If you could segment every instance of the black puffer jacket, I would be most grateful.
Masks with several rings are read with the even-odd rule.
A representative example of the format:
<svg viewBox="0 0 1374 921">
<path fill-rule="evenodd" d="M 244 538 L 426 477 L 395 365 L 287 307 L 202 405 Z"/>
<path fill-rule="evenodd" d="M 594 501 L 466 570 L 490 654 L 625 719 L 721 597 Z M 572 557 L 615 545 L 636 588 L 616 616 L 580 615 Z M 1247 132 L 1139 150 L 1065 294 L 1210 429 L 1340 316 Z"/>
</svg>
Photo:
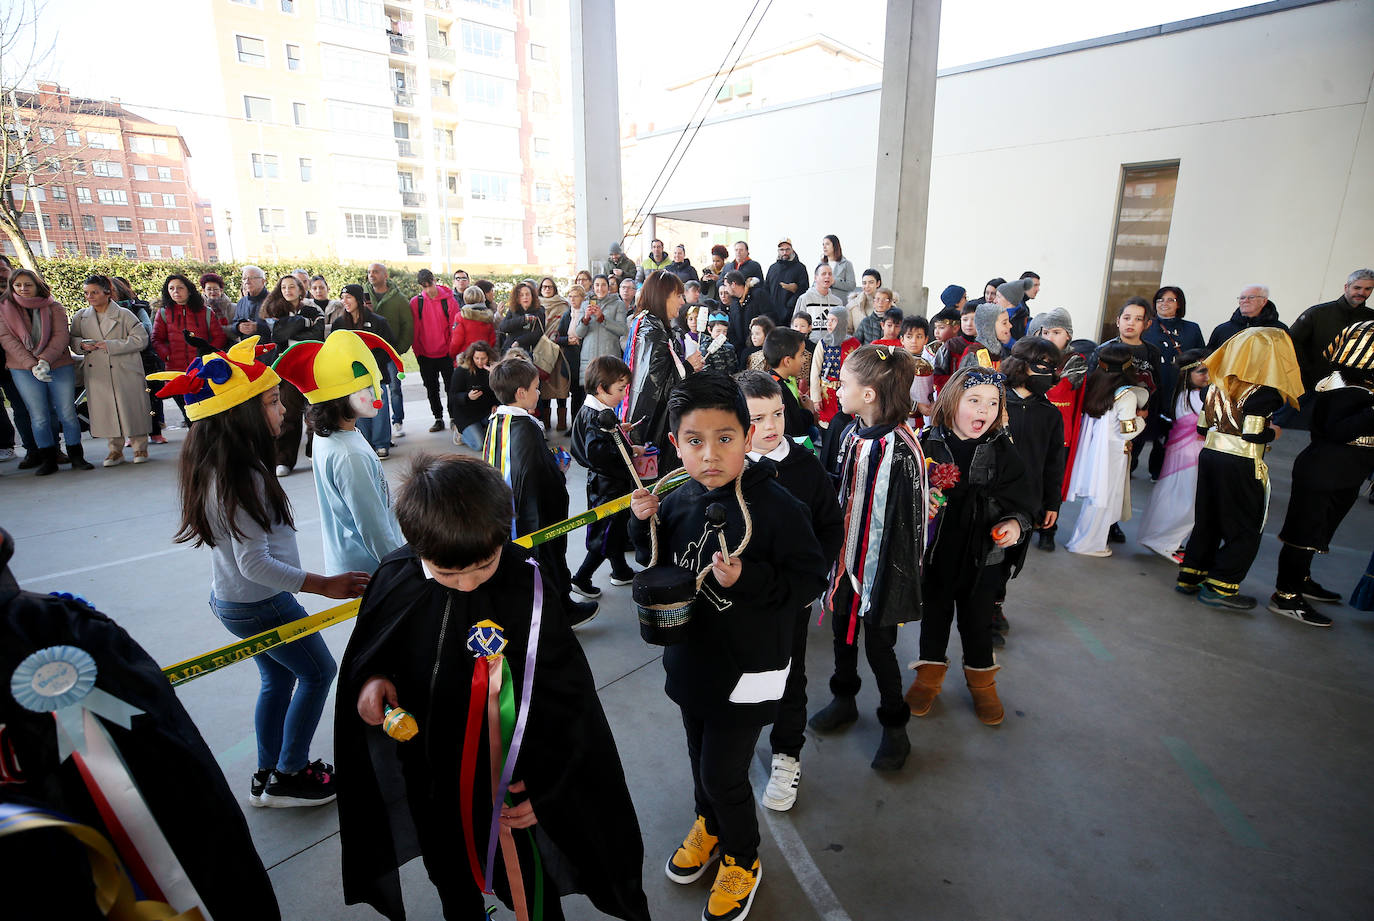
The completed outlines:
<svg viewBox="0 0 1374 921">
<path fill-rule="evenodd" d="M 517 345 L 529 353 L 544 333 L 545 325 L 545 315 L 542 308 L 536 305 L 526 312 L 510 312 L 500 322 L 498 329 L 501 340 L 500 348 L 502 353 Z"/>
<path fill-rule="evenodd" d="M 1208 349 L 1215 350 L 1236 334 L 1245 329 L 1253 327 L 1273 327 L 1288 331 L 1288 326 L 1278 319 L 1278 309 L 1272 301 L 1268 301 L 1259 314 L 1254 317 L 1246 317 L 1238 307 L 1230 319 L 1218 325 L 1213 331 L 1207 343 Z"/>
</svg>

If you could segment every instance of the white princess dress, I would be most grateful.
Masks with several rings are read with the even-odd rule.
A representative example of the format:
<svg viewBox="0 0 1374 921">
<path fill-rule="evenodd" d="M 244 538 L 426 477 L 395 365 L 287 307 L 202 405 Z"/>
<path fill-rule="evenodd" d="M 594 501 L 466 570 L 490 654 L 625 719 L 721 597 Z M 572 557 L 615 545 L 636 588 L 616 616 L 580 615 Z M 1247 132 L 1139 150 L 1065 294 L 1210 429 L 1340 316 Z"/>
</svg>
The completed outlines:
<svg viewBox="0 0 1374 921">
<path fill-rule="evenodd" d="M 1148 405 L 1149 393 L 1142 386 L 1118 387 L 1111 408 L 1099 418 L 1084 417 L 1067 499 L 1084 499 L 1075 527 L 1066 547 L 1070 552 L 1099 554 L 1107 549 L 1108 534 L 1111 524 L 1131 519 L 1130 485 L 1130 442 L 1143 431 L 1145 421 L 1137 416 L 1137 410 Z"/>
</svg>

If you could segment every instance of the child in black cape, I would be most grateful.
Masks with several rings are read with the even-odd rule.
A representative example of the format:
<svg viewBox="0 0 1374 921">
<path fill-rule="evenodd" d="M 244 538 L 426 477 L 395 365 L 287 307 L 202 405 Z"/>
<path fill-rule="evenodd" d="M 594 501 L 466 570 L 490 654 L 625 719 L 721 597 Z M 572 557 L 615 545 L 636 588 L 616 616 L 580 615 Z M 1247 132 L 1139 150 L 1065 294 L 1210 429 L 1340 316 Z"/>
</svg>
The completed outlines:
<svg viewBox="0 0 1374 921">
<path fill-rule="evenodd" d="M 508 792 L 497 820 L 518 858 L 520 888 L 533 916 L 538 901 L 548 921 L 563 918 L 558 896 L 582 891 L 602 913 L 636 921 L 650 917 L 641 884 L 642 841 L 618 754 L 582 650 L 560 609 L 558 592 L 526 550 L 510 542 L 511 493 L 497 472 L 479 460 L 453 456 L 416 458 L 409 479 L 397 493 L 396 511 L 407 545 L 387 556 L 374 576 L 342 661 L 335 718 L 336 753 L 341 766 L 338 800 L 345 902 L 367 902 L 392 921 L 405 918 L 397 869 L 419 854 L 442 900 L 445 918 L 485 919 L 480 875 L 490 873 L 497 896 L 512 905 L 511 861 L 505 840 L 489 868 L 494 798 L 488 719 L 489 684 L 475 680 L 489 667 L 482 654 L 501 647 L 493 632 L 504 636 L 505 678 L 520 714 L 509 742 Z M 388 707 L 403 708 L 415 718 L 419 735 L 399 743 L 379 729 Z"/>
<path fill-rule="evenodd" d="M 749 451 L 750 461 L 772 460 L 777 468 L 778 481 L 810 510 L 810 524 L 827 563 L 833 563 L 843 542 L 844 524 L 832 480 L 814 454 L 791 443 L 785 432 L 786 416 L 783 400 L 784 387 L 770 374 L 748 370 L 735 376 L 747 402 L 754 430 Z M 791 668 L 770 737 L 772 757 L 770 778 L 760 802 L 774 811 L 786 811 L 794 805 L 801 775 L 800 754 L 805 740 L 806 708 L 806 646 L 811 604 L 809 600 L 797 611 L 793 635 Z"/>
<path fill-rule="evenodd" d="M 586 485 L 587 506 L 589 510 L 632 492 L 636 487 L 613 435 L 601 427 L 600 415 L 608 409 L 612 411 L 623 400 L 630 381 L 630 369 L 616 356 L 601 356 L 589 362 L 585 377 L 586 398 L 573 420 L 569 450 L 574 459 L 588 471 Z M 573 590 L 584 597 L 597 599 L 602 592 L 592 584 L 592 577 L 603 561 L 611 562 L 611 584 L 628 585 L 635 574 L 624 558 L 628 540 L 628 511 L 622 511 L 594 523 L 587 527 L 585 559 L 572 578 Z M 634 445 L 632 449 L 636 455 L 644 453 L 642 446 Z"/>
<path fill-rule="evenodd" d="M 1004 374 L 984 368 L 960 368 L 940 393 L 931 425 L 922 434 L 921 443 L 933 465 L 958 465 L 958 484 L 940 490 L 947 502 L 938 515 L 926 560 L 924 591 L 925 607 L 916 677 L 906 696 L 913 715 L 926 715 L 940 691 L 948 666 L 946 655 L 950 630 L 956 619 L 962 645 L 965 678 L 979 719 L 987 725 L 999 725 L 1005 715 L 995 687 L 997 670 L 990 637 L 996 595 L 1003 584 L 1002 565 L 1008 552 L 1027 539 L 1039 498 L 1006 428 Z"/>
<path fill-rule="evenodd" d="M 1339 603 L 1342 595 L 1319 584 L 1310 576 L 1314 554 L 1329 552 L 1329 543 L 1374 469 L 1374 322 L 1363 322 L 1346 327 L 1327 348 L 1326 356 L 1336 370 L 1316 385 L 1311 418 L 1311 442 L 1294 460 L 1289 506 L 1279 537 L 1283 544 L 1279 554 L 1276 588 L 1269 605 L 1269 610 L 1314 626 L 1331 626 L 1332 619 L 1312 608 L 1308 601 Z"/>
<path fill-rule="evenodd" d="M 535 416 L 540 401 L 538 368 L 524 358 L 508 357 L 492 367 L 489 373 L 489 385 L 500 403 L 489 420 L 483 450 L 486 461 L 498 470 L 513 493 L 515 513 L 511 538 L 526 535 L 566 519 L 569 512 L 569 499 L 565 479 L 565 467 L 549 448 L 542 423 Z M 567 537 L 561 536 L 535 547 L 535 555 L 557 590 L 564 609 L 576 625 L 586 624 L 597 614 L 598 604 L 594 601 L 579 602 L 571 598 L 571 575 L 566 561 Z"/>
<path fill-rule="evenodd" d="M 811 718 L 809 725 L 818 732 L 833 732 L 858 720 L 856 696 L 862 684 L 858 671 L 858 633 L 863 632 L 864 651 L 879 692 L 878 720 L 883 733 L 871 766 L 876 770 L 899 771 L 911 750 L 905 728 L 911 716 L 902 694 L 902 675 L 894 651 L 900 624 L 922 618 L 921 576 L 928 507 L 923 454 L 914 434 L 905 424 L 912 408 L 910 392 L 915 370 L 914 358 L 904 350 L 869 344 L 850 353 L 840 370 L 841 408 L 855 419 L 845 435 L 840 461 L 840 500 L 845 522 L 845 536 L 840 556 L 833 566 L 825 605 L 831 616 L 835 665 L 829 684 L 833 699 Z"/>
<path fill-rule="evenodd" d="M 666 692 L 681 709 L 694 783 L 696 818 L 687 836 L 668 861 L 664 871 L 672 881 L 685 885 L 699 878 L 719 854 L 720 864 L 702 920 L 740 919 L 749 911 L 761 874 L 758 853 L 760 837 L 748 770 L 761 728 L 774 720 L 789 672 L 795 612 L 823 590 L 825 561 L 810 527 L 809 511 L 777 481 L 775 465 L 767 459 L 746 466 L 751 429 L 744 397 L 731 377 L 698 371 L 676 387 L 669 397 L 669 424 L 676 449 L 691 480 L 660 500 L 645 489 L 634 492 L 631 535 L 645 560 L 650 546 L 649 519 L 658 514 L 659 559 L 697 574 L 709 569 L 695 600 L 686 640 L 665 648 Z M 726 509 L 723 537 L 731 550 L 727 556 L 707 519 L 707 508 L 718 503 Z"/>
<path fill-rule="evenodd" d="M 1046 338 L 1028 337 L 1018 341 L 1000 368 L 1006 376 L 1007 427 L 1014 445 L 1024 464 L 1030 483 L 1038 496 L 1031 527 L 1045 529 L 1055 526 L 1062 500 L 1061 488 L 1066 454 L 1062 414 L 1045 396 L 1057 381 L 1056 367 L 1060 357 L 1059 349 Z M 1003 610 L 1007 583 L 1024 567 L 1029 541 L 1024 541 L 1008 551 L 1003 566 L 1003 582 L 993 612 L 993 647 L 1001 647 L 1005 642 L 1002 635 L 1010 629 Z"/>
</svg>

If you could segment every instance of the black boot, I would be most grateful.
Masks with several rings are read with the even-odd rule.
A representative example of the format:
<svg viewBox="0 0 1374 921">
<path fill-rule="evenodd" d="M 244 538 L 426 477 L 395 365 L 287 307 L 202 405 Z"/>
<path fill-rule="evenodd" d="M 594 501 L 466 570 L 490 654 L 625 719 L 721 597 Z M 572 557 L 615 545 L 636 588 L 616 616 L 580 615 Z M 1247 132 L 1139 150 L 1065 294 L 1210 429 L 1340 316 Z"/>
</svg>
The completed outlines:
<svg viewBox="0 0 1374 921">
<path fill-rule="evenodd" d="M 67 453 L 73 470 L 90 470 L 94 469 L 93 465 L 84 459 L 84 446 L 80 444 L 76 444 L 68 446 Z"/>
<path fill-rule="evenodd" d="M 854 697 L 836 695 L 828 705 L 811 717 L 809 724 L 812 729 L 821 732 L 832 732 L 856 721 L 858 717 L 857 705 Z"/>
<path fill-rule="evenodd" d="M 17 464 L 17 469 L 25 470 L 40 467 L 43 457 L 42 449 L 35 448 L 26 451 L 26 456 Z"/>
<path fill-rule="evenodd" d="M 1108 538 L 1108 543 L 1127 543 L 1127 538 L 1123 531 L 1117 523 L 1114 523 L 1109 527 Z"/>
<path fill-rule="evenodd" d="M 1038 549 L 1049 552 L 1053 552 L 1056 548 L 1054 532 L 1049 530 L 1040 530 L 1037 545 Z"/>
<path fill-rule="evenodd" d="M 871 765 L 874 770 L 883 771 L 896 771 L 902 768 L 912 748 L 904 725 L 899 726 L 883 727 L 881 741 Z"/>
<path fill-rule="evenodd" d="M 45 476 L 50 475 L 58 471 L 57 452 L 56 447 L 38 448 L 36 452 L 40 455 L 40 464 L 36 472 L 35 476 Z"/>
</svg>

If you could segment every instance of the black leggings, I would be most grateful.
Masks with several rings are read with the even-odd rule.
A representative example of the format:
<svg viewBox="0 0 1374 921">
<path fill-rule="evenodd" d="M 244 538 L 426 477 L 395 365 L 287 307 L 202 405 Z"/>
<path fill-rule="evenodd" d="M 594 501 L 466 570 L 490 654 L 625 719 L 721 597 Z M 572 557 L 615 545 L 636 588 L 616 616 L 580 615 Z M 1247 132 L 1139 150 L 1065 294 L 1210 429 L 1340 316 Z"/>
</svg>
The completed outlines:
<svg viewBox="0 0 1374 921">
<path fill-rule="evenodd" d="M 891 727 L 906 725 L 911 713 L 903 697 L 903 679 L 895 652 L 898 627 L 874 627 L 861 617 L 855 627 L 856 633 L 853 644 L 847 641 L 854 592 L 846 576 L 835 592 L 831 619 L 835 665 L 830 682 L 830 691 L 836 696 L 855 697 L 862 684 L 857 668 L 858 658 L 858 644 L 862 638 L 866 657 L 876 683 L 880 699 L 877 715 L 881 725 Z"/>
<path fill-rule="evenodd" d="M 930 661 L 943 661 L 946 657 L 951 628 L 956 622 L 963 650 L 963 665 L 973 668 L 987 668 L 994 664 L 991 629 L 996 598 L 1004 583 L 1004 569 L 999 565 L 987 565 L 982 568 L 971 586 L 948 595 L 931 591 L 935 584 L 935 579 L 927 579 L 925 584 L 928 590 L 923 607 L 920 641 L 920 659 Z"/>
<path fill-rule="evenodd" d="M 453 368 L 451 359 L 447 357 L 431 358 L 416 355 L 433 417 L 437 420 L 443 421 L 444 413 L 443 397 L 447 395 Z M 450 421 L 452 421 L 452 414 L 450 410 Z"/>
</svg>

